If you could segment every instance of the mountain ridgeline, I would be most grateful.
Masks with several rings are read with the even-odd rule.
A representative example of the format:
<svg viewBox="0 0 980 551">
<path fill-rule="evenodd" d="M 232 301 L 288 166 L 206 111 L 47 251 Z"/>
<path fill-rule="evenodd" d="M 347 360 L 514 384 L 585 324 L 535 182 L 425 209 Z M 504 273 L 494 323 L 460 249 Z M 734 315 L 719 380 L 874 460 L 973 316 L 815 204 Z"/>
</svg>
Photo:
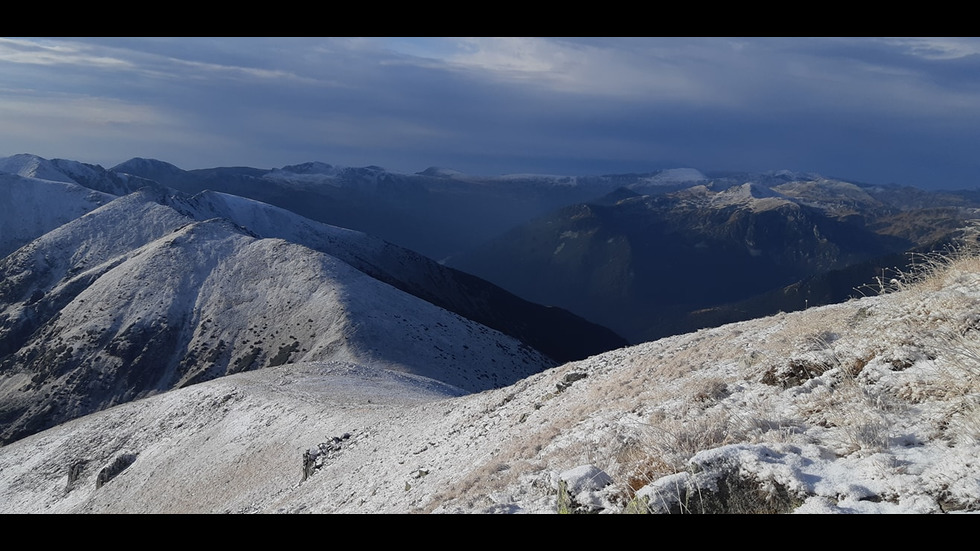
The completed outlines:
<svg viewBox="0 0 980 551">
<path fill-rule="evenodd" d="M 83 185 L 65 183 L 56 188 L 45 208 L 78 217 L 49 231 L 43 225 L 33 230 L 40 235 L 20 237 L 28 242 L 0 260 L 0 442 L 9 442 L 106 407 L 237 372 L 298 362 L 339 361 L 415 374 L 473 392 L 506 385 L 562 362 L 625 345 L 625 341 L 611 332 L 559 309 L 534 305 L 474 277 L 443 266 L 419 254 L 361 233 L 307 220 L 294 213 L 249 199 L 210 191 L 191 196 L 156 184 L 117 198 L 102 196 L 79 206 L 75 199 Z M 35 175 L 5 174 L 25 187 L 49 185 Z M 16 198 L 4 206 L 9 212 L 36 211 L 36 204 Z"/>
<path fill-rule="evenodd" d="M 891 208 L 854 185 L 843 186 L 846 192 L 863 196 L 864 203 L 842 201 L 843 192 L 817 201 L 794 185 L 766 187 L 748 183 L 717 190 L 701 185 L 664 195 L 640 195 L 623 188 L 590 203 L 570 206 L 520 226 L 490 242 L 452 260 L 451 265 L 479 275 L 532 301 L 560 306 L 610 328 L 636 343 L 723 323 L 842 300 L 853 294 L 855 286 L 870 282 L 883 266 L 902 267 L 902 253 L 920 247 L 936 247 L 956 232 L 974 212 L 965 208 L 931 209 L 913 212 Z M 827 294 L 821 280 L 846 280 Z M 815 187 L 822 194 L 839 182 Z"/>
<path fill-rule="evenodd" d="M 390 173 L 379 167 L 339 167 L 323 163 L 307 163 L 268 170 L 240 167 L 230 167 L 184 171 L 170 164 L 150 159 L 133 159 L 110 169 L 114 173 L 124 173 L 156 181 L 173 189 L 192 194 L 207 190 L 247 197 L 286 209 L 310 219 L 363 232 L 418 252 L 430 258 L 441 260 L 469 249 L 524 221 L 565 205 L 590 199 L 607 191 L 606 183 L 588 181 L 580 185 L 568 185 L 569 178 L 535 177 L 477 178 L 432 168 L 417 174 Z"/>
<path fill-rule="evenodd" d="M 162 161 L 135 158 L 110 169 L 72 161 L 17 154 L 0 162 L 0 445 L 108 407 L 231 374 L 278 366 L 333 362 L 423 377 L 465 394 L 505 386 L 556 365 L 642 341 L 755 316 L 840 300 L 912 250 L 939 246 L 977 216 L 972 195 L 861 185 L 799 173 L 707 174 L 691 169 L 592 177 L 534 176 L 474 177 L 435 167 L 413 175 L 390 173 L 379 167 L 349 168 L 314 162 L 273 169 L 230 167 L 186 171 Z"/>
</svg>

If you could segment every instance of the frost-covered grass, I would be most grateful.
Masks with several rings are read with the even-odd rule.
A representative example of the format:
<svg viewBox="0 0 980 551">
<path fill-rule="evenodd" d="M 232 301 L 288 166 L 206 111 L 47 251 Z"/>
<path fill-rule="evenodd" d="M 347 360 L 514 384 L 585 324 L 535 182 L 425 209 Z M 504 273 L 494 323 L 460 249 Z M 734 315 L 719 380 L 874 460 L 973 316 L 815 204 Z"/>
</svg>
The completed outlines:
<svg viewBox="0 0 980 551">
<path fill-rule="evenodd" d="M 536 456 L 538 463 L 554 469 L 584 463 L 599 467 L 614 481 L 602 491 L 578 498 L 580 503 L 601 501 L 603 513 L 636 509 L 637 498 L 657 512 L 931 512 L 980 509 L 980 468 L 975 463 L 980 409 L 975 375 L 980 344 L 976 322 L 980 304 L 980 262 L 964 248 L 934 261 L 931 268 L 904 282 L 898 293 L 725 326 L 604 354 L 558 371 L 573 369 L 590 373 L 579 385 L 583 400 L 564 399 L 562 426 Z M 468 510 L 443 504 L 438 510 Z"/>
<path fill-rule="evenodd" d="M 469 394 L 425 378 L 347 362 L 290 364 L 236 375 L 175 390 L 78 419 L 0 448 L 0 512 L 462 512 L 466 513 L 671 512 L 925 513 L 980 510 L 980 262 L 967 249 L 958 249 L 882 295 L 690 333 L 609 352 L 532 375 L 508 387 Z M 329 442 L 336 443 L 304 481 L 303 452 Z M 95 488 L 100 470 L 132 455 L 136 459 L 101 488 Z M 397 325 L 379 325 L 384 331 L 397 332 Z M 461 375 L 473 367 L 457 363 Z"/>
<path fill-rule="evenodd" d="M 632 447 L 643 451 L 627 484 L 626 497 L 640 496 L 655 510 L 674 512 L 725 511 L 742 513 L 749 502 L 727 496 L 733 490 L 755 498 L 757 512 L 775 512 L 774 505 L 801 512 L 935 512 L 953 510 L 980 510 L 979 468 L 968 458 L 976 456 L 980 423 L 980 328 L 978 321 L 980 261 L 971 245 L 924 259 L 917 270 L 892 283 L 895 294 L 783 317 L 787 322 L 764 342 L 755 342 L 744 365 L 757 363 L 764 371 L 744 369 L 740 383 L 709 378 L 699 390 L 647 423 L 648 444 Z M 722 495 L 721 503 L 703 497 Z M 663 434 L 672 437 L 665 447 Z M 742 486 L 731 489 L 733 479 Z M 681 439 L 674 434 L 697 436 Z M 704 371 L 718 371 L 707 364 Z"/>
<path fill-rule="evenodd" d="M 671 512 L 925 513 L 980 510 L 980 395 L 976 375 L 980 345 L 980 263 L 973 256 L 953 259 L 895 293 L 704 330 L 609 352 L 533 375 L 505 388 L 459 396 L 422 379 L 359 366 L 296 364 L 230 376 L 97 413 L 0 448 L 0 510 L 7 512 L 462 512 L 466 513 Z M 340 442 L 304 481 L 302 453 L 325 442 Z M 97 474 L 121 454 L 136 454 L 134 463 L 97 490 Z M 69 491 L 69 467 L 84 459 L 80 474 Z"/>
</svg>

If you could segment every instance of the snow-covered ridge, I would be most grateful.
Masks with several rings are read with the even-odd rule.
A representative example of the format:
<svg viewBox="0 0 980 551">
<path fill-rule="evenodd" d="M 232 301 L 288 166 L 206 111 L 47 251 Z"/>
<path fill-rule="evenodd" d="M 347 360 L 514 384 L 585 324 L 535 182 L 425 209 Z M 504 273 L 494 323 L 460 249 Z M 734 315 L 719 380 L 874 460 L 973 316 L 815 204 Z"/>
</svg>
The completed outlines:
<svg viewBox="0 0 980 551">
<path fill-rule="evenodd" d="M 478 391 L 510 383 L 555 363 L 517 340 L 381 282 L 337 257 L 268 235 L 262 236 L 220 215 L 226 214 L 273 234 L 276 221 L 292 237 L 365 263 L 377 254 L 367 247 L 385 245 L 359 233 L 330 227 L 299 227 L 294 214 L 233 196 L 199 196 L 199 213 L 182 204 L 189 217 L 163 204 L 153 191 L 145 191 L 118 199 L 47 234 L 0 261 L 0 335 L 7 372 L 0 376 L 0 386 L 13 385 L 0 394 L 3 404 L 22 403 L 26 409 L 11 417 L 0 436 L 7 441 L 24 435 L 40 422 L 62 421 L 103 407 L 234 372 L 301 361 L 343 361 L 418 374 L 467 391 Z M 46 415 L 46 400 L 58 387 L 64 390 L 52 399 L 58 412 Z M 25 388 L 22 373 L 34 373 Z"/>
<path fill-rule="evenodd" d="M 974 329 L 980 300 L 980 261 L 965 259 L 900 292 L 729 325 L 613 351 L 531 376 L 509 387 L 468 396 L 408 393 L 411 398 L 393 403 L 389 376 L 341 364 L 307 364 L 240 374 L 98 413 L 0 449 L 0 510 L 11 512 L 540 512 L 574 511 L 899 513 L 980 510 L 978 394 L 975 378 L 980 338 Z M 136 457 L 113 479 L 96 490 L 97 475 L 121 457 Z M 722 484 L 737 498 L 711 498 Z"/>
<path fill-rule="evenodd" d="M 719 207 L 733 205 L 743 205 L 755 211 L 760 211 L 778 207 L 790 202 L 786 197 L 772 189 L 751 182 L 747 182 L 739 186 L 734 186 L 712 195 L 710 199 L 711 206 Z"/>
<path fill-rule="evenodd" d="M 676 168 L 672 169 L 665 169 L 652 176 L 641 179 L 642 184 L 661 185 L 707 181 L 709 178 L 699 170 L 692 168 Z"/>
<path fill-rule="evenodd" d="M 112 200 L 113 196 L 86 188 L 73 183 L 55 180 L 44 180 L 7 173 L 0 173 L 0 259 L 34 239 Z"/>
<path fill-rule="evenodd" d="M 154 159 L 149 159 L 138 157 L 131 159 L 113 167 L 112 170 L 116 172 L 126 173 L 135 169 L 156 171 L 173 174 L 183 172 L 179 167 L 167 162 Z"/>
<path fill-rule="evenodd" d="M 0 448 L 0 512 L 552 512 L 558 511 L 751 512 L 936 512 L 980 509 L 978 350 L 980 265 L 966 258 L 917 285 L 887 280 L 874 283 L 902 292 L 715 328 L 610 352 L 540 373 L 521 372 L 535 357 L 527 348 L 424 305 L 353 269 L 352 259 L 371 259 L 385 244 L 361 233 L 297 220 L 293 214 L 235 196 L 206 192 L 192 198 L 162 198 L 148 192 L 118 199 L 0 259 L 0 297 L 18 296 L 0 312 L 0 331 L 46 319 L 27 332 L 22 358 L 44 369 L 0 368 L 0 391 L 18 397 L 73 396 L 56 407 L 76 407 L 83 390 L 110 388 L 117 380 L 150 377 L 143 369 L 114 374 L 125 358 L 165 358 L 161 380 L 174 383 L 133 393 L 151 398 L 88 415 Z M 744 184 L 719 192 L 695 185 L 689 195 L 756 204 L 780 199 L 765 185 Z M 481 390 L 508 367 L 517 383 L 467 396 L 461 389 Z M 703 500 L 724 484 L 746 497 L 735 502 Z M 200 383 L 224 368 L 229 372 L 282 361 L 281 365 Z M 782 191 L 834 190 L 816 181 L 778 187 Z M 112 354 L 95 359 L 100 334 Z M 90 371 L 59 371 L 73 362 L 95 368 Z M 150 328 L 167 339 L 147 343 Z M 11 182 L 40 180 L 5 173 Z M 60 318 L 43 318 L 63 302 Z M 408 257 L 387 254 L 393 265 Z M 45 181 L 70 191 L 72 184 Z"/>
<path fill-rule="evenodd" d="M 0 173 L 8 173 L 30 178 L 68 183 L 77 183 L 57 168 L 49 161 L 35 155 L 27 154 L 18 154 L 8 157 L 0 158 Z"/>
</svg>

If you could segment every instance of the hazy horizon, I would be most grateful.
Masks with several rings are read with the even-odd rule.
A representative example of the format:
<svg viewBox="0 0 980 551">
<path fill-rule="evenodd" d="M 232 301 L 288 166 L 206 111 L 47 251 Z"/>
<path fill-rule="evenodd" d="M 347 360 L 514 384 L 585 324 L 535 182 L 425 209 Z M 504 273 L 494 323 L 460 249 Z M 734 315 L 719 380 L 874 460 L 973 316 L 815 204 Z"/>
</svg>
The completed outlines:
<svg viewBox="0 0 980 551">
<path fill-rule="evenodd" d="M 150 38 L 0 39 L 0 120 L 4 124 L 0 156 L 27 153 L 111 166 L 137 156 L 160 159 L 186 170 L 224 166 L 277 167 L 311 161 L 348 166 L 379 165 L 392 172 L 415 173 L 435 165 L 481 176 L 521 173 L 592 175 L 691 167 L 707 172 L 717 170 L 765 171 L 786 169 L 876 184 L 894 183 L 932 189 L 977 188 L 975 147 L 980 140 L 980 39 L 868 38 L 509 38 Z"/>
</svg>

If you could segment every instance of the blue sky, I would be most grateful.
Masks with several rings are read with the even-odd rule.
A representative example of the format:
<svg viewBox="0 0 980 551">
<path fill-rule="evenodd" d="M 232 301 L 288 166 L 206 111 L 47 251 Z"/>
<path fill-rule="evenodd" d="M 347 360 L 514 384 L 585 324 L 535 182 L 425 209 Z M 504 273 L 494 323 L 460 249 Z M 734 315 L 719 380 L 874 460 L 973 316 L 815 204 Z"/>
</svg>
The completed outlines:
<svg viewBox="0 0 980 551">
<path fill-rule="evenodd" d="M 161 38 L 0 38 L 0 157 L 25 152 L 110 166 L 136 156 L 157 158 L 187 169 L 221 166 L 275 167 L 314 160 L 349 166 L 380 165 L 392 171 L 411 173 L 436 165 L 483 176 L 512 173 L 597 174 L 688 167 L 704 170 L 798 170 L 872 183 L 896 183 L 931 188 L 973 188 L 980 185 L 980 40 L 947 38 L 510 38 Z"/>
</svg>

